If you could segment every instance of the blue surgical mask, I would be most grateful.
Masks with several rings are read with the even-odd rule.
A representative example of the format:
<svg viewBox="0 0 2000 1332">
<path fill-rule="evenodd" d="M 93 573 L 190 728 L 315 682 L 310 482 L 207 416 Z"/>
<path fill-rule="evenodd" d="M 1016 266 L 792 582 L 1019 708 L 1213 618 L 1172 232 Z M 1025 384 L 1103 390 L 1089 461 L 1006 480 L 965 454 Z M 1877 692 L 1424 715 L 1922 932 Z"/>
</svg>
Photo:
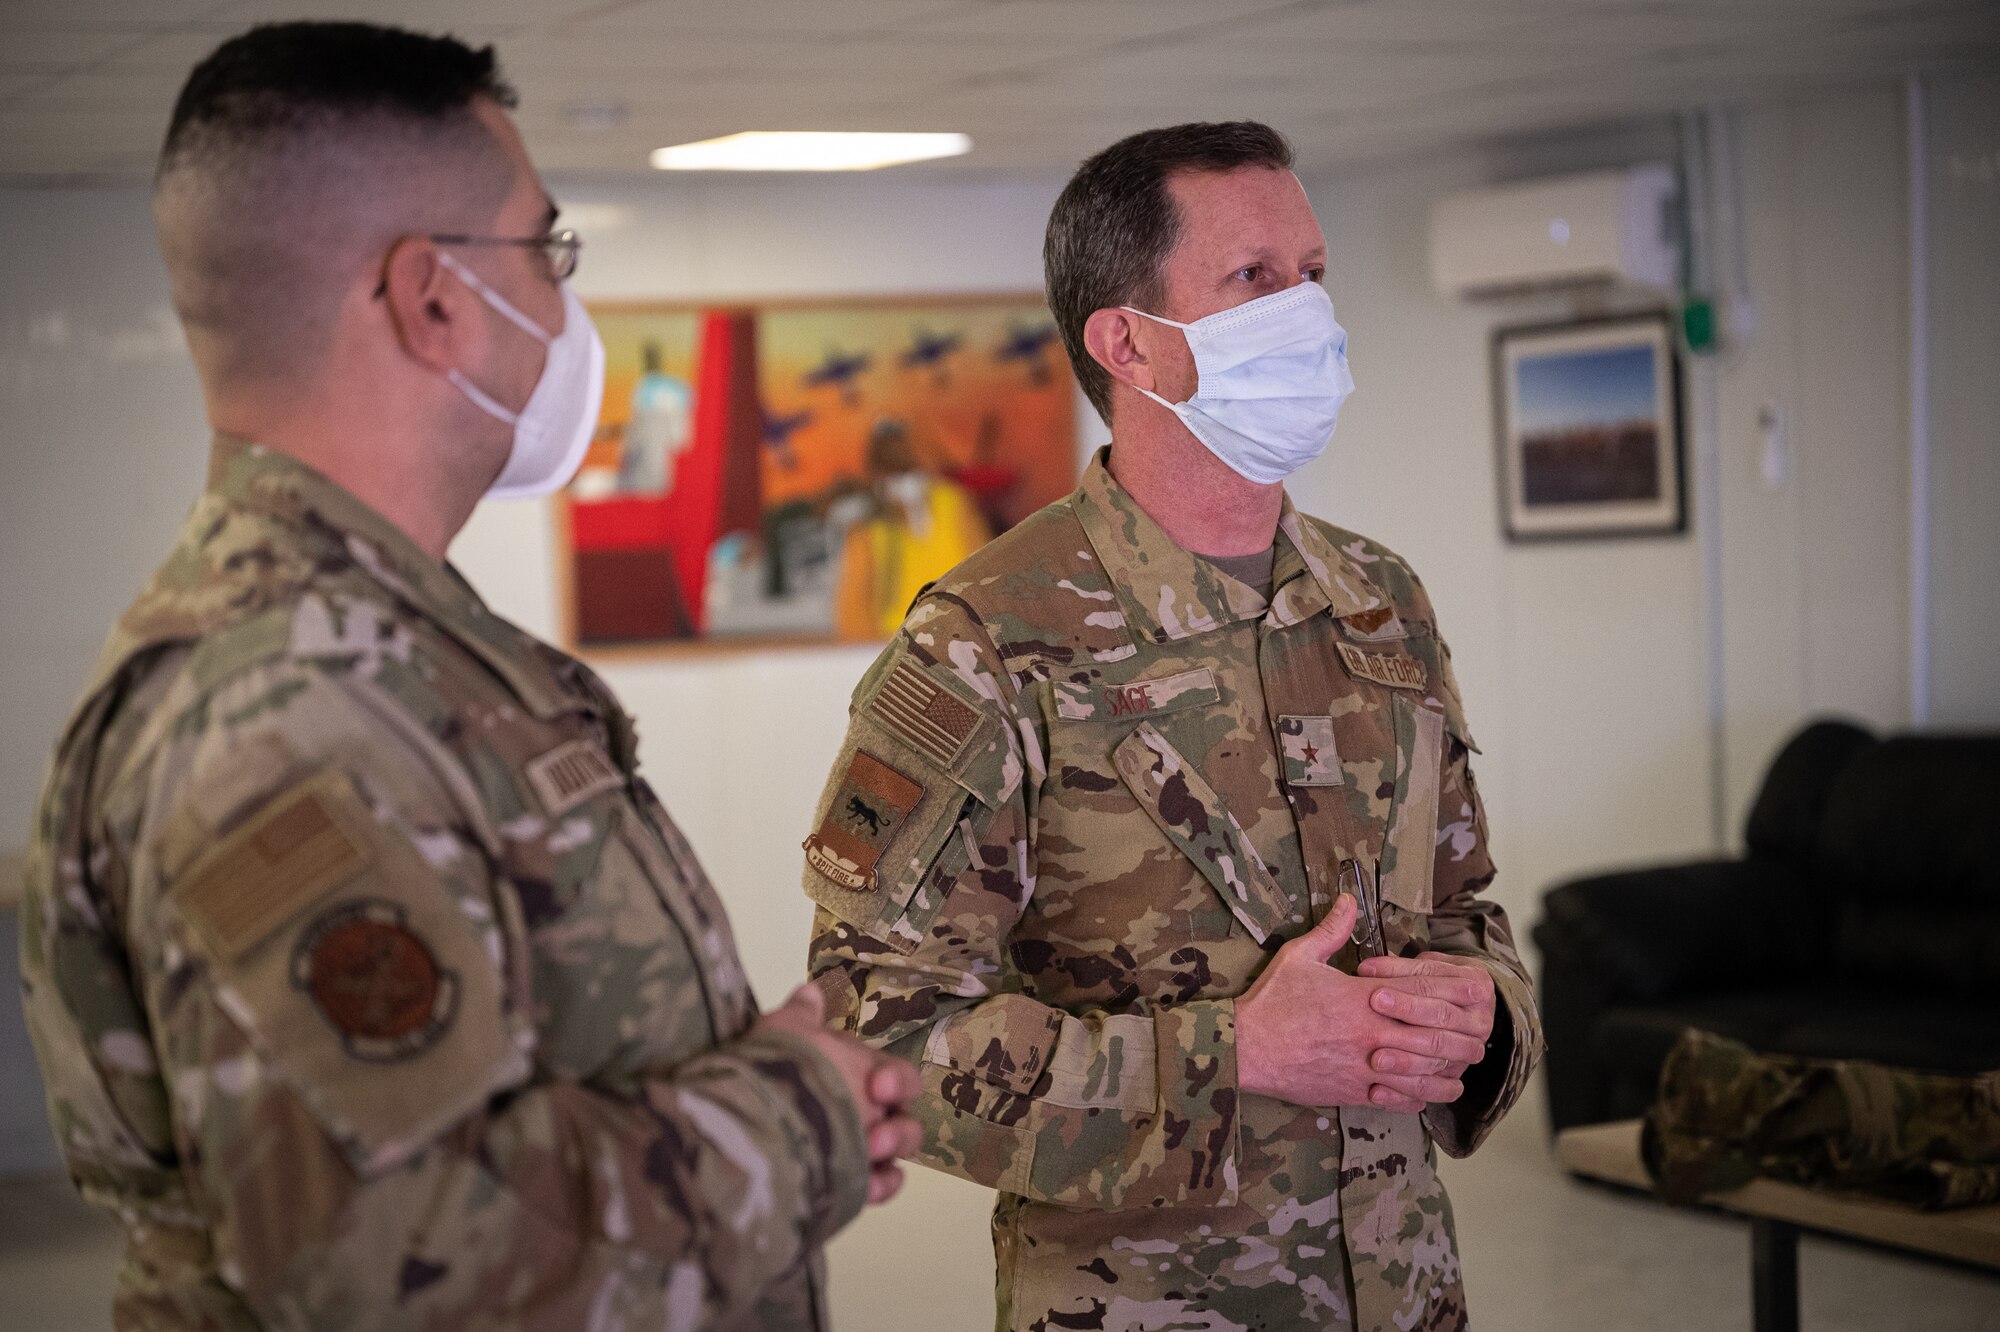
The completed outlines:
<svg viewBox="0 0 2000 1332">
<path fill-rule="evenodd" d="M 1355 387 L 1346 359 L 1346 333 L 1336 320 L 1331 300 L 1319 284 L 1307 282 L 1185 324 L 1127 306 L 1130 312 L 1183 330 L 1198 371 L 1197 391 L 1186 402 L 1172 403 L 1142 388 L 1144 395 L 1174 412 L 1195 438 L 1235 472 L 1260 485 L 1281 482 L 1324 451 L 1336 427 L 1340 407 Z"/>
</svg>

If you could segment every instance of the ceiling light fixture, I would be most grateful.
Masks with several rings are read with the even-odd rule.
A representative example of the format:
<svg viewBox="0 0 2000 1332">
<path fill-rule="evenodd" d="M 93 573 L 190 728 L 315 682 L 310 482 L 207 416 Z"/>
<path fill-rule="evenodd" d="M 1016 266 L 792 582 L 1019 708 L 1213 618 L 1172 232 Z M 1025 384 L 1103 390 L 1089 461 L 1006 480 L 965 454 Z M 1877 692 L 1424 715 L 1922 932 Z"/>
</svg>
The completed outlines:
<svg viewBox="0 0 2000 1332">
<path fill-rule="evenodd" d="M 783 132 L 753 131 L 657 149 L 649 156 L 652 167 L 662 170 L 724 171 L 856 171 L 965 154 L 971 147 L 970 137 L 961 133 Z"/>
</svg>

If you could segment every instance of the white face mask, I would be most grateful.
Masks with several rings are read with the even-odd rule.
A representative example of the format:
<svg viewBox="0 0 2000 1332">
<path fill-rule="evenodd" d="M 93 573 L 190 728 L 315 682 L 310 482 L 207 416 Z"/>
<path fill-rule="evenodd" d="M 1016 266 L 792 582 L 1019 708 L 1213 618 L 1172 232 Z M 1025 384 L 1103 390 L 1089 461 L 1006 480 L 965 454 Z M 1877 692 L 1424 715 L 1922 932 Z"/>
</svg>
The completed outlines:
<svg viewBox="0 0 2000 1332">
<path fill-rule="evenodd" d="M 485 494 L 488 499 L 516 499 L 546 496 L 567 484 L 583 463 L 598 420 L 604 384 L 605 350 L 599 335 L 577 295 L 563 282 L 564 324 L 560 334 L 551 335 L 449 253 L 439 251 L 440 263 L 478 293 L 491 308 L 546 347 L 545 363 L 528 401 L 518 413 L 506 408 L 453 368 L 446 376 L 473 404 L 515 430 L 508 460 Z"/>
<path fill-rule="evenodd" d="M 1337 323 L 1330 298 L 1319 284 L 1308 282 L 1184 324 L 1127 306 L 1128 311 L 1183 330 L 1198 371 L 1197 391 L 1186 402 L 1172 403 L 1142 388 L 1144 395 L 1172 411 L 1197 439 L 1230 468 L 1256 484 L 1272 484 L 1284 480 L 1324 451 L 1335 429 L 1340 408 L 1355 386 L 1346 361 L 1346 331 Z"/>
</svg>

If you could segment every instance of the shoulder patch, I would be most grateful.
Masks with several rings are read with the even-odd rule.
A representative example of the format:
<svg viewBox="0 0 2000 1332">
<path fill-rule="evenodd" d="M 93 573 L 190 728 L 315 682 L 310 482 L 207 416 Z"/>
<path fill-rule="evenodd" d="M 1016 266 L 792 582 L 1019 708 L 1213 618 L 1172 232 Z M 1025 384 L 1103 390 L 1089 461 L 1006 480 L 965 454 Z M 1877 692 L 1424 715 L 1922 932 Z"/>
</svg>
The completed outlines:
<svg viewBox="0 0 2000 1332">
<path fill-rule="evenodd" d="M 891 838 L 923 796 L 924 787 L 866 751 L 856 749 L 818 830 L 804 842 L 808 865 L 833 882 L 851 891 L 867 890 L 877 885 L 876 867 Z"/>
<path fill-rule="evenodd" d="M 623 786 L 624 777 L 597 746 L 585 740 L 571 740 L 526 764 L 527 779 L 550 817 L 558 816 L 593 796 Z"/>
<path fill-rule="evenodd" d="M 371 862 L 364 831 L 353 824 L 363 814 L 351 789 L 338 774 L 323 774 L 279 798 L 193 864 L 172 894 L 182 913 L 220 959 L 234 958 L 269 936 L 296 913 L 365 868 Z"/>
<path fill-rule="evenodd" d="M 1335 646 L 1346 669 L 1351 676 L 1371 681 L 1389 688 L 1421 690 L 1427 686 L 1427 674 L 1422 662 L 1397 652 L 1368 652 L 1347 643 L 1336 641 Z"/>
<path fill-rule="evenodd" d="M 980 714 L 907 658 L 899 662 L 882 683 L 868 706 L 872 715 L 902 741 L 948 770 L 952 768 L 979 725 Z"/>
<path fill-rule="evenodd" d="M 307 928 L 292 953 L 291 975 L 294 986 L 307 993 L 352 1057 L 377 1062 L 391 1062 L 416 1056 L 435 1044 L 450 1026 L 457 1005 L 457 975 L 441 966 L 429 945 L 409 925 L 405 911 L 386 900 L 364 899 L 329 908 Z"/>
</svg>

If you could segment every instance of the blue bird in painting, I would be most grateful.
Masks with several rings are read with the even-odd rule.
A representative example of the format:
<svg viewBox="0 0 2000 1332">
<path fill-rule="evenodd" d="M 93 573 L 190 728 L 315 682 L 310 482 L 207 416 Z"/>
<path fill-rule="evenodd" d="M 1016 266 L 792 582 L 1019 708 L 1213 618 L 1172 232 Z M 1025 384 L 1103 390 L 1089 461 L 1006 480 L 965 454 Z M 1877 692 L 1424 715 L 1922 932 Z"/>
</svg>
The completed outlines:
<svg viewBox="0 0 2000 1332">
<path fill-rule="evenodd" d="M 846 354 L 830 346 L 825 358 L 820 365 L 802 376 L 802 384 L 808 388 L 831 386 L 839 389 L 843 401 L 850 406 L 858 404 L 860 395 L 857 379 L 872 363 L 872 356 L 866 352 Z"/>
<path fill-rule="evenodd" d="M 900 354 L 899 363 L 905 369 L 931 369 L 936 385 L 943 387 L 949 383 L 949 369 L 945 360 L 961 348 L 963 333 L 934 334 L 919 325 L 913 332 L 911 344 Z"/>
<path fill-rule="evenodd" d="M 1050 377 L 1048 351 L 1057 336 L 1057 329 L 1052 325 L 1025 327 L 1017 323 L 1011 323 L 1009 332 L 994 353 L 995 363 L 1021 362 L 1027 367 L 1031 383 L 1037 386 L 1048 384 Z"/>
<path fill-rule="evenodd" d="M 772 452 L 781 466 L 787 470 L 795 470 L 799 464 L 792 447 L 792 436 L 813 420 L 813 413 L 808 410 L 784 415 L 764 414 L 763 443 Z"/>
</svg>

